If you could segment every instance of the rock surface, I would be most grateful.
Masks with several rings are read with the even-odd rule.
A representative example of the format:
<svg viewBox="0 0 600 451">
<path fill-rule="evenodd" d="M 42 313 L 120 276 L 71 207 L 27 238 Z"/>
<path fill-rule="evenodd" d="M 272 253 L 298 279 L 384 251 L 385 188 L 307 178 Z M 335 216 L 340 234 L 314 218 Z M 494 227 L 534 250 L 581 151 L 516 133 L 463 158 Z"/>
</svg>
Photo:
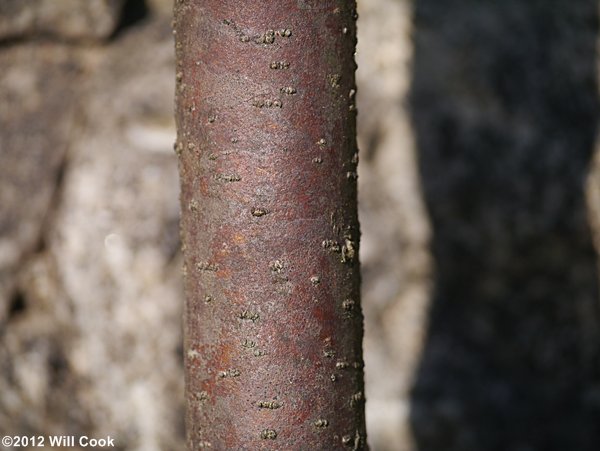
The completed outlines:
<svg viewBox="0 0 600 451">
<path fill-rule="evenodd" d="M 50 36 L 56 38 L 73 40 L 106 38 L 114 31 L 121 16 L 121 10 L 124 0 L 1 0 L 0 5 L 0 40 L 19 39 Z"/>
<path fill-rule="evenodd" d="M 365 340 L 364 344 L 367 402 L 367 428 L 370 444 L 374 450 L 413 450 L 409 420 L 410 410 L 408 400 L 425 335 L 432 273 L 432 263 L 428 248 L 431 231 L 421 194 L 415 138 L 404 100 L 410 87 L 410 64 L 412 56 L 411 31 L 411 6 L 409 2 L 377 1 L 359 3 L 359 39 L 357 53 L 357 87 L 360 160 L 359 169 L 359 215 L 362 230 L 361 257 L 363 280 L 363 302 L 365 318 Z"/>
<path fill-rule="evenodd" d="M 71 49 L 51 44 L 25 44 L 4 49 L 0 53 L 0 66 L 7 69 L 0 72 L 0 123 L 2 127 L 0 138 L 0 320 L 4 321 L 10 308 L 10 298 L 15 286 L 15 275 L 28 256 L 42 245 L 42 231 L 49 223 L 58 181 L 64 171 L 64 161 L 73 129 L 79 86 L 83 77 L 79 53 Z"/>
<path fill-rule="evenodd" d="M 3 320 L 2 333 L 0 390 L 7 395 L 0 400 L 0 428 L 3 433 L 112 435 L 123 449 L 153 450 L 182 449 L 182 402 L 180 261 L 178 251 L 178 183 L 173 150 L 173 46 L 168 22 L 164 21 L 141 27 L 121 38 L 119 44 L 87 54 L 77 62 L 87 66 L 82 88 L 69 92 L 72 80 L 45 78 L 52 96 L 37 96 L 38 127 L 49 125 L 36 138 L 23 118 L 14 123 L 12 142 L 31 138 L 32 146 L 14 146 L 15 152 L 1 154 L 6 171 L 20 176 L 21 190 L 14 193 L 16 211 L 9 226 L 23 235 L 25 219 L 33 225 L 22 241 L 44 242 L 41 249 L 29 249 L 28 259 L 19 261 L 19 273 L 15 292 L 22 305 Z M 13 66 L 15 71 L 32 72 L 27 102 L 35 102 L 35 77 L 53 73 L 45 68 L 37 69 L 26 63 Z M 18 159 L 9 157 L 18 151 L 37 164 L 19 172 Z M 56 198 L 49 221 L 42 221 L 50 199 Z M 56 167 L 66 163 L 63 177 L 57 181 Z M 14 247 L 20 244 L 13 236 L 3 234 Z M 24 209 L 21 205 L 26 198 L 33 198 Z M 76 97 L 76 108 L 68 108 Z M 64 160 L 68 143 L 68 162 Z M 62 67 L 54 61 L 51 68 Z M 18 47 L 15 51 L 27 55 Z"/>
</svg>

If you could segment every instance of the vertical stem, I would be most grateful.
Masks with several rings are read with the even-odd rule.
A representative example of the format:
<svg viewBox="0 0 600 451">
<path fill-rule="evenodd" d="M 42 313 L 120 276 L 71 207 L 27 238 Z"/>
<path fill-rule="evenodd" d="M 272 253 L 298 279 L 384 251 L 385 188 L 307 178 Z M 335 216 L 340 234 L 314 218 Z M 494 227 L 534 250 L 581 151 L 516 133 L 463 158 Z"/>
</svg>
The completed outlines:
<svg viewBox="0 0 600 451">
<path fill-rule="evenodd" d="M 186 301 L 184 321 L 188 449 L 366 449 L 362 350 L 362 315 L 360 310 L 358 249 L 359 233 L 356 200 L 355 78 L 355 0 L 176 0 L 175 25 L 177 60 L 177 108 L 178 140 L 175 147 L 180 160 L 182 223 Z"/>
</svg>

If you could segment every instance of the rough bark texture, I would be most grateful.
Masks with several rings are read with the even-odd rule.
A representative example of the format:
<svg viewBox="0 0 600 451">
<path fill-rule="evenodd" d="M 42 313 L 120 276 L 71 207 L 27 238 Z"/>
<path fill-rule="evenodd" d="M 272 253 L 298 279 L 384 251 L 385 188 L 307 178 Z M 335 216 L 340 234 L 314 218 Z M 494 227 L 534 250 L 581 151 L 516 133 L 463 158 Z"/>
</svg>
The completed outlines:
<svg viewBox="0 0 600 451">
<path fill-rule="evenodd" d="M 182 226 L 187 298 L 185 314 L 185 351 L 188 445 L 190 450 L 211 446 L 215 449 L 362 449 L 366 447 L 364 419 L 363 364 L 361 355 L 362 321 L 359 298 L 358 229 L 356 198 L 356 171 L 354 54 L 356 9 L 354 1 L 269 0 L 260 3 L 216 0 L 176 2 L 177 100 L 178 140 L 175 147 L 180 158 Z"/>
</svg>

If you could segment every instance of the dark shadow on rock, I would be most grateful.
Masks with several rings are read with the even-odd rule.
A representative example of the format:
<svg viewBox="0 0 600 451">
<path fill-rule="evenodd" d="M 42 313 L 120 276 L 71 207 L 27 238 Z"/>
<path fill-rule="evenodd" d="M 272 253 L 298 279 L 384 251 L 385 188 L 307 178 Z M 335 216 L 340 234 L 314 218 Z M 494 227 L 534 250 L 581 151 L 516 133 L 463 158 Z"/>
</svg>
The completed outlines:
<svg viewBox="0 0 600 451">
<path fill-rule="evenodd" d="M 435 285 L 425 346 L 411 396 L 411 422 L 418 451 L 595 451 L 600 449 L 600 317 L 597 263 L 587 216 L 584 189 L 594 148 L 599 109 L 596 76 L 596 43 L 598 32 L 597 0 L 550 1 L 546 0 L 461 1 L 414 0 L 415 46 L 413 78 L 409 104 L 416 135 L 424 194 L 433 227 L 432 250 L 435 263 Z"/>
<path fill-rule="evenodd" d="M 122 9 L 120 19 L 113 33 L 112 38 L 114 40 L 123 34 L 123 32 L 136 25 L 148 18 L 150 12 L 146 0 L 125 0 Z"/>
</svg>

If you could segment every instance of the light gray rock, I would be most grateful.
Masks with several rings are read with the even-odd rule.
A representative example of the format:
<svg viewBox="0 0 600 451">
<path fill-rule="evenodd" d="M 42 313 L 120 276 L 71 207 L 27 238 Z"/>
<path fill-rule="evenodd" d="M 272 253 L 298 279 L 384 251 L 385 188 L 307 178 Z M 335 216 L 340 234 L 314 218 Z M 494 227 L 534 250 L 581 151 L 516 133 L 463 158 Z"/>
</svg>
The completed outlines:
<svg viewBox="0 0 600 451">
<path fill-rule="evenodd" d="M 365 320 L 364 352 L 367 402 L 366 409 L 368 440 L 372 449 L 383 451 L 407 451 L 413 449 L 408 398 L 421 354 L 429 305 L 432 264 L 428 248 L 431 231 L 423 202 L 418 171 L 418 151 L 404 100 L 410 87 L 410 61 L 412 57 L 411 3 L 403 1 L 375 0 L 359 3 L 357 70 L 358 133 L 360 153 L 359 174 L 359 214 L 362 234 L 360 252 L 363 281 L 362 289 Z"/>
<path fill-rule="evenodd" d="M 0 294 L 0 323 L 5 319 L 9 308 L 11 294 L 15 285 L 15 275 L 19 266 L 35 249 L 43 244 L 41 234 L 43 227 L 47 225 L 58 179 L 61 175 L 70 137 L 73 130 L 74 118 L 83 72 L 78 52 L 52 44 L 22 45 L 9 47 L 0 52 L 0 112 Z"/>
<path fill-rule="evenodd" d="M 173 0 L 147 0 L 148 7 L 152 12 L 156 14 L 160 14 L 166 16 L 171 16 L 173 11 L 173 4 L 174 4 Z"/>
<path fill-rule="evenodd" d="M 172 111 L 174 86 L 172 37 L 168 21 L 142 26 L 125 35 L 108 48 L 85 54 L 89 77 L 78 99 L 77 126 L 61 144 L 69 143 L 68 162 L 56 200 L 52 220 L 44 224 L 44 249 L 21 265 L 17 284 L 25 305 L 3 324 L 0 352 L 0 433 L 111 435 L 123 450 L 183 449 L 183 374 L 181 354 L 181 295 L 178 225 L 178 185 L 175 156 L 172 149 L 175 133 Z M 26 139 L 27 131 L 21 128 L 12 140 Z M 18 194 L 21 203 L 33 196 Z M 57 89 L 62 85 L 56 82 L 45 89 Z M 39 155 L 39 165 L 46 161 Z"/>
<path fill-rule="evenodd" d="M 181 449 L 179 427 L 182 415 L 183 372 L 179 352 L 181 341 L 180 318 L 182 302 L 180 289 L 178 247 L 178 183 L 175 158 L 172 148 L 175 132 L 171 109 L 174 86 L 172 38 L 168 23 L 160 23 L 137 29 L 111 48 L 91 81 L 82 110 L 86 125 L 73 141 L 73 155 L 63 189 L 63 195 L 49 243 L 51 255 L 61 269 L 61 283 L 69 301 L 72 314 L 71 321 L 78 336 L 65 357 L 78 377 L 91 382 L 81 394 L 83 406 L 99 434 L 111 434 L 127 444 L 127 449 L 146 450 Z"/>
<path fill-rule="evenodd" d="M 108 36 L 114 31 L 119 20 L 124 0 L 1 0 L 0 5 L 0 40 L 37 36 L 51 36 L 69 39 L 100 39 Z"/>
</svg>

